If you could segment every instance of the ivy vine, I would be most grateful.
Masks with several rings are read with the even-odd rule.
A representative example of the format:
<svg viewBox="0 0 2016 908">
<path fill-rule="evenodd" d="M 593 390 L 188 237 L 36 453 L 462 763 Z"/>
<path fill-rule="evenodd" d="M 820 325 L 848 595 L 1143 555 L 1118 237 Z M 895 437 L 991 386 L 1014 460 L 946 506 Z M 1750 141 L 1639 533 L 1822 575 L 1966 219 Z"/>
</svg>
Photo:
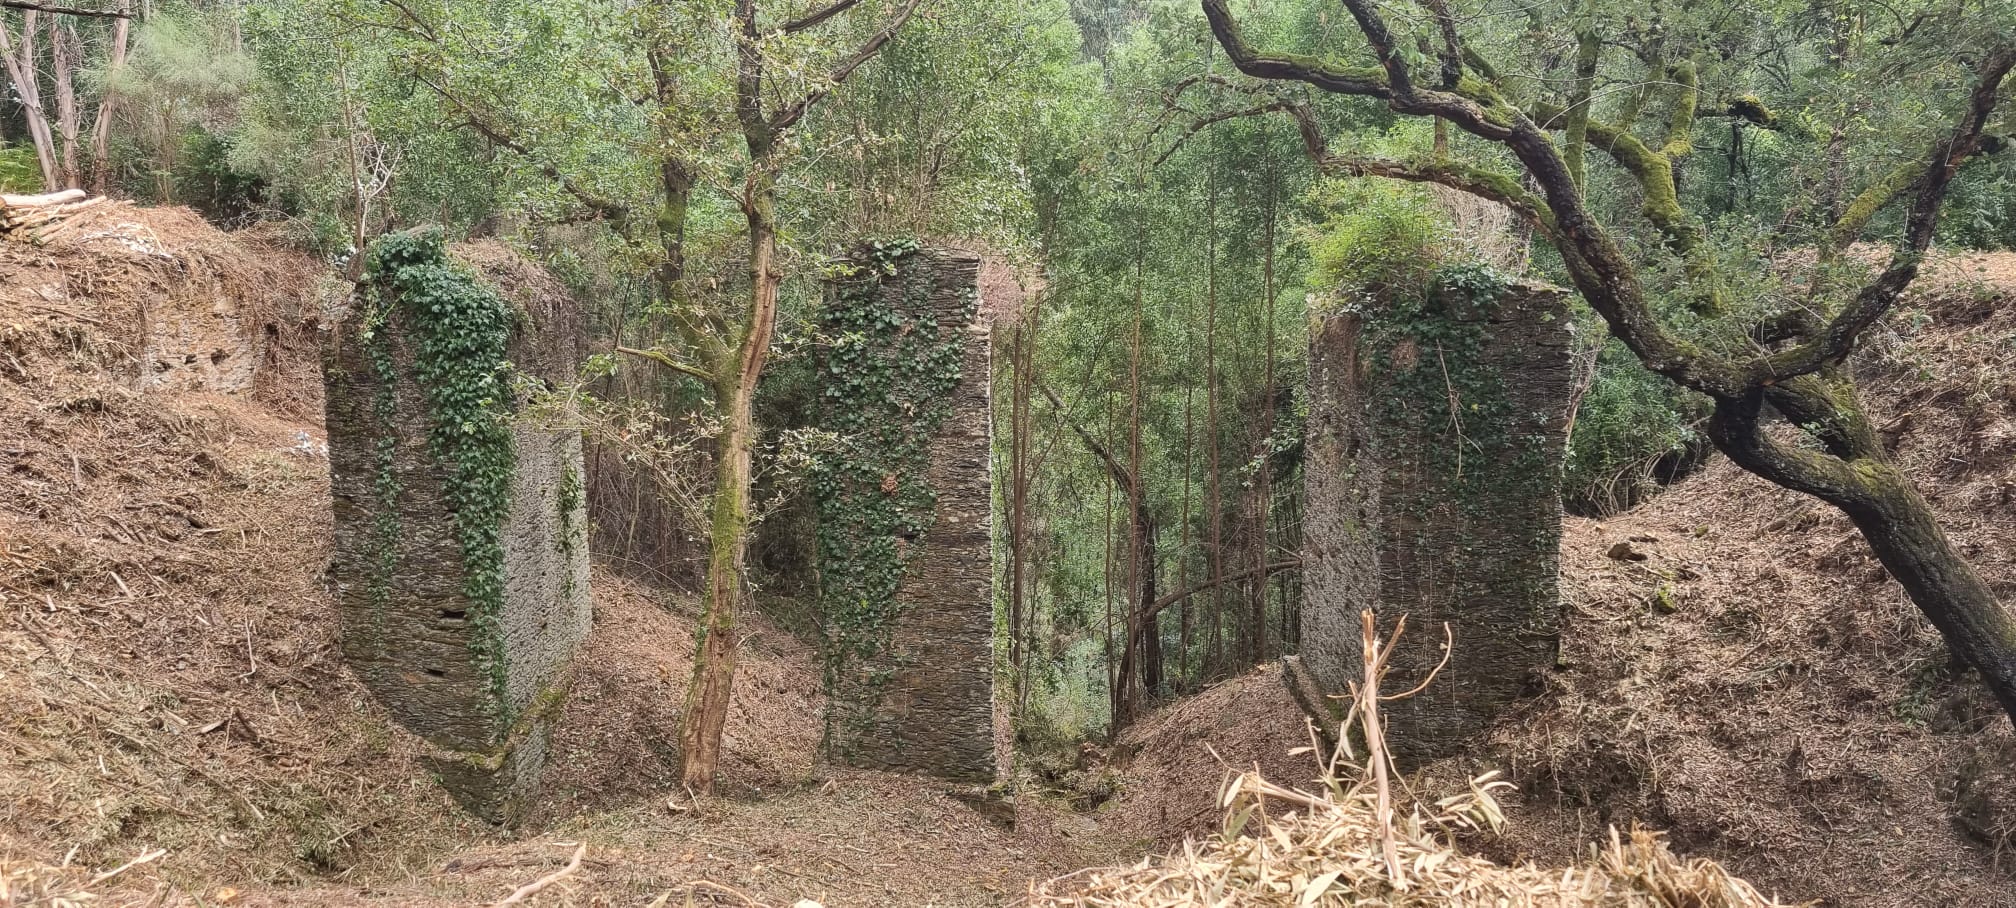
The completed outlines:
<svg viewBox="0 0 2016 908">
<path fill-rule="evenodd" d="M 1438 266 L 1417 283 L 1368 289 L 1363 295 L 1363 336 L 1373 390 L 1367 415 L 1372 442 L 1386 460 L 1385 466 L 1418 476 L 1424 481 L 1388 493 L 1385 505 L 1414 519 L 1393 524 L 1425 533 L 1434 512 L 1454 508 L 1470 526 L 1502 536 L 1527 523 L 1530 504 L 1558 491 L 1562 462 L 1549 459 L 1544 414 L 1521 413 L 1504 375 L 1486 356 L 1498 344 L 1492 315 L 1507 302 L 1508 282 L 1497 271 L 1478 263 Z M 1493 577 L 1491 589 L 1458 589 L 1456 596 L 1488 595 L 1526 597 L 1538 590 L 1514 589 L 1524 575 L 1478 562 L 1477 575 Z M 1503 547 L 1465 547 L 1451 556 L 1461 560 L 1503 558 Z M 1517 538 L 1517 546 L 1540 547 L 1555 544 L 1552 536 Z"/>
<path fill-rule="evenodd" d="M 1502 375 L 1482 361 L 1492 340 L 1491 313 L 1509 289 L 1505 278 L 1486 264 L 1466 263 L 1435 268 L 1418 285 L 1369 287 L 1360 295 L 1371 368 L 1380 386 L 1372 425 L 1379 447 L 1451 482 L 1452 490 L 1488 491 L 1479 484 L 1501 485 L 1516 478 L 1547 481 L 1537 446 L 1513 435 L 1518 420 Z"/>
<path fill-rule="evenodd" d="M 823 426 L 842 441 L 813 465 L 808 482 L 819 514 L 817 538 L 825 684 L 830 694 L 845 690 L 858 696 L 833 696 L 827 724 L 829 746 L 837 722 L 860 729 L 870 720 L 884 684 L 902 666 L 887 658 L 894 627 L 903 610 L 896 593 L 934 520 L 937 496 L 926 481 L 933 442 L 952 412 L 952 394 L 961 379 L 968 324 L 977 308 L 977 293 L 967 287 L 955 322 L 942 324 L 932 307 L 933 273 L 916 260 L 921 249 L 915 240 L 869 242 L 850 260 L 828 267 L 830 291 L 820 321 L 827 342 L 821 367 Z"/>
<path fill-rule="evenodd" d="M 441 230 L 431 228 L 387 235 L 371 246 L 364 276 L 364 340 L 380 385 L 374 402 L 381 429 L 389 430 L 380 440 L 377 483 L 379 541 L 390 551 L 400 533 L 395 506 L 399 482 L 392 472 L 392 357 L 384 330 L 394 320 L 413 337 L 414 378 L 424 390 L 429 409 L 428 453 L 445 468 L 444 490 L 464 564 L 464 595 L 470 600 L 471 646 L 479 671 L 487 678 L 494 710 L 506 721 L 510 720 L 501 618 L 504 590 L 504 554 L 500 527 L 508 512 L 515 455 L 510 425 L 509 363 L 505 351 L 516 317 L 512 307 L 449 258 Z M 389 589 L 392 564 L 381 560 L 372 589 Z"/>
</svg>

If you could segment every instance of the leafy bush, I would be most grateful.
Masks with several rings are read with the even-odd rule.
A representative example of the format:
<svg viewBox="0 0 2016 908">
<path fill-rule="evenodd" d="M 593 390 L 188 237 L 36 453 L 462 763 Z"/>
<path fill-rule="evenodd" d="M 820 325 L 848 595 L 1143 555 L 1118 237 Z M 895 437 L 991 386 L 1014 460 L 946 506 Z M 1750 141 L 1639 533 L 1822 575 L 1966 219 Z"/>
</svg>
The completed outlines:
<svg viewBox="0 0 2016 908">
<path fill-rule="evenodd" d="M 1310 252 L 1317 276 L 1316 286 L 1351 292 L 1376 287 L 1425 283 L 1449 257 L 1449 231 L 1420 189 L 1366 181 L 1335 183 L 1318 193 L 1330 215 L 1312 232 Z"/>
<path fill-rule="evenodd" d="M 23 193 L 40 192 L 42 187 L 40 166 L 32 147 L 24 145 L 9 145 L 0 142 L 0 191 Z"/>
<path fill-rule="evenodd" d="M 1648 497 L 1659 485 L 1697 466 L 1709 451 L 1706 440 L 1695 427 L 1708 411 L 1706 401 L 1645 370 L 1635 357 L 1619 342 L 1611 338 L 1600 352 L 1594 379 L 1579 408 L 1569 441 L 1563 498 L 1570 512 L 1598 517 L 1629 508 Z"/>
<path fill-rule="evenodd" d="M 263 177 L 234 167 L 231 144 L 227 138 L 200 128 L 187 133 L 182 142 L 182 150 L 172 175 L 176 200 L 195 209 L 211 222 L 226 226 L 240 226 L 256 218 L 258 212 L 269 205 L 268 183 Z"/>
</svg>

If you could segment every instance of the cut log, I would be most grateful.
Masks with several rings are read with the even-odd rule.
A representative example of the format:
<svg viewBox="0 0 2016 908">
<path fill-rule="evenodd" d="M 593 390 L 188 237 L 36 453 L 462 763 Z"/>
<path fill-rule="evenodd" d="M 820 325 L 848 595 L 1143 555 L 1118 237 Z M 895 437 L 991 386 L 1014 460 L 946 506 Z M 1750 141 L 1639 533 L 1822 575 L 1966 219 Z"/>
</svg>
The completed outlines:
<svg viewBox="0 0 2016 908">
<path fill-rule="evenodd" d="M 70 189 L 52 193 L 32 195 L 0 194 L 0 208 L 36 207 L 82 201 L 88 196 L 83 189 Z"/>
</svg>

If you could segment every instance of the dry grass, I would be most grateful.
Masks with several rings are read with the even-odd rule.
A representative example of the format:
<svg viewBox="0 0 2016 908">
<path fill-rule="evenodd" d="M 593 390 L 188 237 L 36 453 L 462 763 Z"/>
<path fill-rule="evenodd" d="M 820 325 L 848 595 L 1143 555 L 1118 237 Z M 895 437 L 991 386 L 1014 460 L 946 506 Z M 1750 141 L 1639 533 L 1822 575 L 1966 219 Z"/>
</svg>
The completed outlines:
<svg viewBox="0 0 2016 908">
<path fill-rule="evenodd" d="M 1353 686 L 1354 706 L 1343 727 L 1360 734 L 1365 756 L 1357 757 L 1348 734 L 1340 734 L 1337 749 L 1321 762 L 1321 791 L 1312 793 L 1276 785 L 1255 772 L 1241 773 L 1223 788 L 1219 803 L 1224 819 L 1221 834 L 1204 840 L 1187 839 L 1177 851 L 1122 868 L 1093 868 L 1043 883 L 1032 890 L 1031 904 L 1040 908 L 1116 908 L 1373 906 L 1392 908 L 1452 908 L 1518 906 L 1630 908 L 1775 908 L 1781 904 L 1709 860 L 1677 858 L 1658 834 L 1635 828 L 1626 836 L 1611 828 L 1607 842 L 1574 867 L 1544 869 L 1529 863 L 1507 866 L 1461 850 L 1453 842 L 1459 834 L 1498 830 L 1506 820 L 1495 793 L 1511 788 L 1493 772 L 1470 780 L 1466 791 L 1428 802 L 1395 784 L 1379 704 L 1412 696 L 1428 685 L 1382 697 L 1380 684 L 1405 623 L 1382 645 L 1369 611 L 1362 613 L 1364 681 Z"/>
<path fill-rule="evenodd" d="M 1612 908 L 1762 908 L 1781 905 L 1712 861 L 1675 857 L 1661 836 L 1639 828 L 1624 836 L 1613 829 L 1608 841 L 1579 866 L 1546 869 L 1530 864 L 1505 866 L 1460 850 L 1450 841 L 1453 832 L 1490 827 L 1500 816 L 1493 791 L 1507 783 L 1480 777 L 1466 793 L 1418 804 L 1391 829 L 1404 876 L 1397 886 L 1382 854 L 1388 828 L 1376 822 L 1376 790 L 1367 778 L 1336 786 L 1321 796 L 1280 787 L 1250 773 L 1237 776 L 1225 791 L 1226 829 L 1216 839 L 1186 841 L 1179 850 L 1124 868 L 1095 868 L 1045 883 L 1035 890 L 1031 904 L 1048 908 L 1156 908 L 1182 906 L 1370 906 L 1456 908 L 1463 906 L 1597 906 Z"/>
</svg>

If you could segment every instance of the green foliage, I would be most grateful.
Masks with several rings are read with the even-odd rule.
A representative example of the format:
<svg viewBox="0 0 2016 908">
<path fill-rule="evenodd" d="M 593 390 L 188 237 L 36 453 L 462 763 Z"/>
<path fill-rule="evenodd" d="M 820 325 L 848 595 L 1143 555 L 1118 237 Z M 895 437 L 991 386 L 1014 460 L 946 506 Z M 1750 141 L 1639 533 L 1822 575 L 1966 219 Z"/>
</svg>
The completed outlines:
<svg viewBox="0 0 2016 908">
<path fill-rule="evenodd" d="M 175 200 L 195 209 L 211 222 L 231 226 L 241 226 L 253 219 L 268 202 L 268 182 L 257 174 L 239 169 L 233 161 L 231 145 L 226 138 L 202 129 L 196 129 L 187 134 L 182 141 L 182 151 L 173 174 Z"/>
<path fill-rule="evenodd" d="M 23 193 L 40 192 L 42 188 L 40 167 L 33 148 L 27 145 L 10 145 L 0 141 L 0 191 Z"/>
<path fill-rule="evenodd" d="M 1424 190 L 1360 181 L 1331 185 L 1324 201 L 1331 216 L 1314 231 L 1310 254 L 1319 286 L 1365 292 L 1385 288 L 1409 288 L 1409 295 L 1432 280 L 1437 268 L 1452 256 L 1446 224 L 1430 207 Z"/>
<path fill-rule="evenodd" d="M 383 346 L 382 328 L 394 317 L 418 342 L 412 350 L 418 383 L 425 391 L 430 410 L 429 451 L 445 469 L 444 496 L 454 516 L 454 532 L 463 554 L 464 592 L 471 602 L 472 646 L 478 667 L 490 680 L 493 707 L 506 722 L 510 721 L 500 620 L 504 593 L 504 557 L 500 528 L 508 513 L 515 455 L 509 422 L 510 396 L 506 347 L 516 316 L 509 305 L 447 256 L 445 240 L 437 228 L 383 236 L 370 250 L 365 275 L 365 343 Z M 381 507 L 397 499 L 380 498 Z M 388 465 L 381 452 L 381 472 Z"/>
<path fill-rule="evenodd" d="M 1706 401 L 1676 388 L 1672 383 L 1645 370 L 1620 342 L 1609 340 L 1601 350 L 1593 380 L 1579 408 L 1569 442 L 1563 498 L 1571 512 L 1600 516 L 1630 507 L 1642 499 L 1656 481 L 1671 473 L 1705 452 L 1706 439 L 1694 428 L 1706 414 Z"/>
<path fill-rule="evenodd" d="M 961 320 L 942 325 L 929 310 L 930 274 L 920 264 L 915 240 L 870 242 L 856 260 L 833 267 L 834 289 L 820 319 L 828 340 L 823 377 L 823 427 L 842 439 L 840 448 L 817 459 L 809 483 L 819 512 L 818 549 L 825 680 L 829 692 L 844 685 L 865 685 L 870 695 L 853 702 L 865 715 L 844 714 L 837 697 L 828 717 L 829 738 L 836 722 L 860 722 L 870 710 L 890 667 L 862 670 L 886 654 L 900 607 L 896 593 L 935 518 L 936 496 L 927 479 L 932 444 L 951 412 L 951 394 L 961 379 L 967 324 L 978 299 L 969 296 Z"/>
</svg>

